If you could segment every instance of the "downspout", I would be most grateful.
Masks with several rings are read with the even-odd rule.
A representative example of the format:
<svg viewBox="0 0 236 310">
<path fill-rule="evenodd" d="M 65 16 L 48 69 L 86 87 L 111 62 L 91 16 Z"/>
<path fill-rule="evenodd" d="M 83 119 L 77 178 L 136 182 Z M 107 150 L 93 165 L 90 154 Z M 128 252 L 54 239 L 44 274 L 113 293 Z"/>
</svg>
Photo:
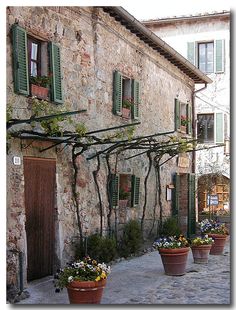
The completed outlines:
<svg viewBox="0 0 236 310">
<path fill-rule="evenodd" d="M 195 121 L 195 97 L 197 93 L 201 91 L 206 89 L 207 87 L 207 83 L 205 83 L 204 87 L 201 88 L 197 90 L 192 93 L 192 119 L 194 120 L 193 125 L 193 138 L 194 140 L 197 139 L 197 134 L 196 130 L 197 124 L 197 118 Z M 196 170 L 196 153 L 195 148 L 192 153 L 192 173 L 195 174 Z M 198 221 L 198 206 L 197 195 L 195 195 L 195 219 L 197 223 Z M 195 183 L 195 188 L 197 188 Z"/>
</svg>

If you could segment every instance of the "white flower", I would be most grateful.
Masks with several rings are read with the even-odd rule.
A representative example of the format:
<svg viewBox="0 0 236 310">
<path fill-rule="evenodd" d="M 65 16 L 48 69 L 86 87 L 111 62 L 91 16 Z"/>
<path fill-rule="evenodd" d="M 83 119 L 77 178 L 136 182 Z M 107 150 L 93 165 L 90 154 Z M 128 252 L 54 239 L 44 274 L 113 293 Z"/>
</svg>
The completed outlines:
<svg viewBox="0 0 236 310">
<path fill-rule="evenodd" d="M 68 278 L 68 282 L 72 282 L 74 278 L 72 277 L 74 276 L 69 276 Z"/>
</svg>

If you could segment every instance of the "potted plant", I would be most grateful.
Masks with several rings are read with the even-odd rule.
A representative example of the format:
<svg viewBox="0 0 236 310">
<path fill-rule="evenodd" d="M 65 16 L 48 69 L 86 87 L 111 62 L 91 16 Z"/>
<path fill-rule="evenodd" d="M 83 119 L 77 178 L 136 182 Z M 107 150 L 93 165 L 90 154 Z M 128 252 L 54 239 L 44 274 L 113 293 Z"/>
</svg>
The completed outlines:
<svg viewBox="0 0 236 310">
<path fill-rule="evenodd" d="M 186 128 L 189 122 L 189 121 L 185 115 L 181 115 L 181 129 L 180 127 L 181 131 L 182 131 L 186 132 Z"/>
<path fill-rule="evenodd" d="M 182 235 L 178 236 L 180 237 L 172 236 L 161 238 L 160 238 L 153 243 L 153 248 L 159 251 L 159 253 L 161 257 L 165 272 L 166 275 L 177 276 L 184 275 L 186 272 L 186 267 L 188 254 L 190 249 L 188 240 Z"/>
<path fill-rule="evenodd" d="M 207 235 L 206 235 L 202 237 L 196 237 L 190 240 L 190 246 L 191 248 L 194 261 L 194 263 L 202 264 L 203 263 L 208 263 L 208 259 L 211 248 L 214 241 L 212 238 Z"/>
<path fill-rule="evenodd" d="M 132 102 L 132 98 L 125 98 L 122 103 L 122 117 L 128 119 L 130 118 L 131 108 L 133 103 Z"/>
<path fill-rule="evenodd" d="M 48 95 L 49 91 L 48 87 L 49 87 L 51 82 L 51 78 L 48 76 L 30 76 L 31 90 L 31 95 L 34 96 L 35 96 L 40 99 L 48 99 Z"/>
<path fill-rule="evenodd" d="M 211 237 L 214 241 L 210 251 L 210 254 L 215 255 L 219 255 L 223 254 L 223 252 L 226 241 L 228 234 L 229 234 L 227 229 L 224 224 L 221 223 L 213 220 L 205 219 L 199 223 L 200 228 L 201 232 L 202 233 L 206 234 L 207 233 L 209 237 Z"/>
<path fill-rule="evenodd" d="M 130 192 L 125 190 L 126 189 L 120 188 L 119 193 L 119 207 L 125 207 L 127 206 L 130 195 Z"/>
<path fill-rule="evenodd" d="M 55 280 L 56 292 L 60 292 L 65 286 L 67 289 L 69 300 L 71 304 L 99 304 L 101 300 L 104 287 L 105 287 L 107 277 L 110 272 L 110 267 L 103 263 L 99 263 L 89 257 L 86 257 L 82 260 L 76 261 L 67 265 L 64 269 L 60 269 L 55 276 Z"/>
</svg>

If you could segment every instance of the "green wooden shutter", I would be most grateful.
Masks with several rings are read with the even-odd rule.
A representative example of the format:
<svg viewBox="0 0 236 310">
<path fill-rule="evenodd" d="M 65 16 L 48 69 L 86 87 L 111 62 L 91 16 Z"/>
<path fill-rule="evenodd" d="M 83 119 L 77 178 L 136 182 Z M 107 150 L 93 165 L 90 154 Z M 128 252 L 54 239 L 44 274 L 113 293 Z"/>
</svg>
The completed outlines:
<svg viewBox="0 0 236 310">
<path fill-rule="evenodd" d="M 218 73 L 224 72 L 224 40 L 215 40 L 215 72 Z"/>
<path fill-rule="evenodd" d="M 135 80 L 132 80 L 132 90 L 131 95 L 133 99 L 133 103 L 131 113 L 132 111 L 132 119 L 139 119 L 139 111 L 140 95 L 140 91 L 139 82 Z"/>
<path fill-rule="evenodd" d="M 27 35 L 26 30 L 22 28 L 15 24 L 14 24 L 12 28 L 13 42 L 13 68 L 14 86 L 14 90 L 15 92 L 20 94 L 29 95 L 29 85 L 28 64 L 28 60 L 27 39 Z"/>
<path fill-rule="evenodd" d="M 223 121 L 224 123 L 223 114 L 224 113 L 216 113 L 215 116 L 215 132 L 216 136 L 215 143 L 224 143 L 224 126 Z"/>
<path fill-rule="evenodd" d="M 180 116 L 180 102 L 176 97 L 175 99 L 175 130 L 181 129 L 180 128 L 181 123 Z"/>
<path fill-rule="evenodd" d="M 193 174 L 189 174 L 188 177 L 188 227 L 187 234 L 189 238 L 192 234 L 195 234 L 196 226 L 195 200 L 195 175 Z"/>
<path fill-rule="evenodd" d="M 57 103 L 63 103 L 62 81 L 61 63 L 60 48 L 59 46 L 58 46 L 54 43 L 50 42 L 49 48 L 50 52 L 50 69 L 52 76 L 52 84 L 51 91 L 52 101 L 56 102 Z"/>
<path fill-rule="evenodd" d="M 112 174 L 111 176 L 110 191 L 110 195 L 111 207 L 114 207 L 112 208 L 118 207 L 119 197 L 119 175 L 116 174 Z"/>
<path fill-rule="evenodd" d="M 131 200 L 131 206 L 134 207 L 138 206 L 139 204 L 139 200 L 140 184 L 140 178 L 135 176 L 136 175 L 132 175 L 132 183 Z"/>
<path fill-rule="evenodd" d="M 192 108 L 190 104 L 187 104 L 186 107 L 186 113 L 188 121 L 187 132 L 188 134 L 192 134 Z"/>
<path fill-rule="evenodd" d="M 122 115 L 122 75 L 117 71 L 114 72 L 113 85 L 113 113 L 116 115 Z"/>
<path fill-rule="evenodd" d="M 195 42 L 188 42 L 187 45 L 187 59 L 194 65 L 196 65 L 195 48 Z"/>
<path fill-rule="evenodd" d="M 174 188 L 173 192 L 172 207 L 172 214 L 178 221 L 179 206 L 179 202 L 180 186 L 180 176 L 176 173 L 174 176 Z"/>
</svg>

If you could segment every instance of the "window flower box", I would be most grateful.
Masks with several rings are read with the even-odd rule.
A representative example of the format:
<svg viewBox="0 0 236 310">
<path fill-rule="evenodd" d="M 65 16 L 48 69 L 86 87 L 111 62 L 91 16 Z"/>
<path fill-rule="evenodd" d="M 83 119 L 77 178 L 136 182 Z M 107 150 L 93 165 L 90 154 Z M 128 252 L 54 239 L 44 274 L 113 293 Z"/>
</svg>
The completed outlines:
<svg viewBox="0 0 236 310">
<path fill-rule="evenodd" d="M 48 88 L 33 84 L 31 84 L 31 96 L 35 96 L 40 99 L 44 99 L 44 100 L 48 99 L 49 95 L 49 90 Z"/>
</svg>

